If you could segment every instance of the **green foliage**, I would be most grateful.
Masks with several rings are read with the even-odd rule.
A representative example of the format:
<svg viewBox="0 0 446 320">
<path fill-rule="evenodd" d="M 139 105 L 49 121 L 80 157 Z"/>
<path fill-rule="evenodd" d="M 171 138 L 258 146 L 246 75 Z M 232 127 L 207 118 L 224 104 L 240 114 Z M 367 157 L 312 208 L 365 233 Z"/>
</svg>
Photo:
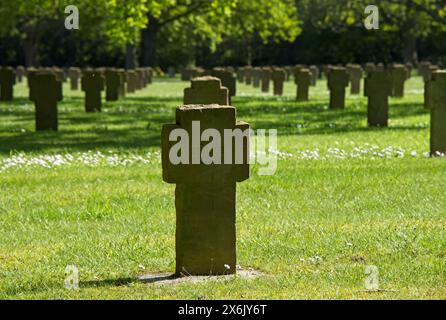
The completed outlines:
<svg viewBox="0 0 446 320">
<path fill-rule="evenodd" d="M 293 42 L 300 32 L 299 23 L 296 8 L 293 1 L 285 0 L 245 0 L 239 1 L 233 11 L 228 27 L 229 35 L 237 37 L 251 37 L 257 33 L 263 41 L 267 42 L 271 40 L 276 41 L 283 40 Z"/>
<path fill-rule="evenodd" d="M 140 33 L 140 30 L 145 27 L 148 21 L 147 14 L 149 10 L 147 3 L 147 0 L 127 0 L 123 1 L 111 0 L 100 0 L 104 3 L 96 5 L 101 8 L 103 23 L 103 32 L 115 45 L 132 44 L 136 43 Z"/>
</svg>

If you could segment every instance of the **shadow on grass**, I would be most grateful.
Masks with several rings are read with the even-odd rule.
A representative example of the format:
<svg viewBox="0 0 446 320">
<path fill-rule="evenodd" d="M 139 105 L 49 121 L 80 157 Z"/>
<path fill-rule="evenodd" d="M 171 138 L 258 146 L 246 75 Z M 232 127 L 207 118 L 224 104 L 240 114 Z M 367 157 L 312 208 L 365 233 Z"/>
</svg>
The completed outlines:
<svg viewBox="0 0 446 320">
<path fill-rule="evenodd" d="M 79 286 L 81 288 L 107 287 L 127 286 L 133 283 L 138 282 L 145 283 L 147 284 L 168 281 L 183 278 L 174 274 L 160 274 L 158 275 L 151 275 L 150 277 L 130 278 L 131 277 L 112 279 L 97 280 L 85 281 L 80 281 Z"/>
<path fill-rule="evenodd" d="M 133 283 L 138 280 L 136 278 L 132 278 L 128 277 L 127 278 L 107 279 L 102 280 L 80 281 L 79 283 L 79 287 L 82 288 L 109 287 L 126 286 L 127 286 Z"/>
<path fill-rule="evenodd" d="M 9 155 L 11 151 L 17 151 L 30 152 L 48 150 L 85 151 L 89 150 L 102 149 L 147 149 L 150 147 L 160 147 L 160 134 L 161 129 L 156 130 L 118 130 L 96 129 L 89 131 L 90 135 L 76 131 L 43 132 L 29 132 L 7 136 L 0 136 L 0 153 Z"/>
<path fill-rule="evenodd" d="M 10 154 L 10 150 L 27 152 L 53 150 L 82 151 L 100 149 L 143 149 L 160 146 L 161 125 L 175 122 L 175 106 L 179 104 L 181 97 L 151 97 L 129 96 L 121 101 L 103 104 L 107 112 L 87 114 L 83 111 L 82 97 L 70 97 L 68 102 L 59 103 L 61 107 L 76 105 L 76 110 L 59 110 L 59 132 L 34 132 L 34 110 L 19 108 L 14 111 L 14 106 L 31 102 L 25 98 L 17 98 L 11 105 L 0 104 L 0 154 Z M 278 135 L 303 135 L 336 134 L 355 132 L 380 132 L 400 130 L 426 130 L 422 127 L 404 123 L 388 128 L 370 128 L 365 125 L 367 117 L 366 101 L 362 100 L 355 102 L 347 100 L 347 108 L 343 110 L 327 110 L 328 101 L 320 100 L 298 103 L 292 98 L 263 97 L 257 100 L 250 97 L 237 97 L 234 103 L 237 107 L 238 119 L 248 121 L 253 128 L 270 129 L 278 129 Z M 390 120 L 401 120 L 405 118 L 422 116 L 428 113 L 423 107 L 422 103 L 411 103 L 394 100 L 390 106 Z"/>
</svg>

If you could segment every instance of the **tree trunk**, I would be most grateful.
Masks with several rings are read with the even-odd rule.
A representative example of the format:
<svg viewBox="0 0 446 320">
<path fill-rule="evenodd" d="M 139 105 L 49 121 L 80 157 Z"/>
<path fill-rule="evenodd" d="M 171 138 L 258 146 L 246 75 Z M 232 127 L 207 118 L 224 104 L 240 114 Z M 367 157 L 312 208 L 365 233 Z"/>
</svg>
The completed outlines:
<svg viewBox="0 0 446 320">
<path fill-rule="evenodd" d="M 149 66 L 153 67 L 157 66 L 156 52 L 157 46 L 157 36 L 159 32 L 160 28 L 159 22 L 153 17 L 149 17 L 149 23 L 147 28 L 143 29 L 141 39 L 142 37 L 142 66 Z"/>
<path fill-rule="evenodd" d="M 418 63 L 417 42 L 416 38 L 417 23 L 417 19 L 418 13 L 414 6 L 413 0 L 405 0 L 406 10 L 406 19 L 404 24 L 401 29 L 403 33 L 404 45 L 403 54 L 404 62 L 408 63 L 409 62 L 415 65 Z"/>
<path fill-rule="evenodd" d="M 252 66 L 253 58 L 253 54 L 252 45 L 253 41 L 252 37 L 246 35 L 245 40 L 246 60 L 245 59 L 247 67 L 248 66 Z"/>
<path fill-rule="evenodd" d="M 25 61 L 26 67 L 37 67 L 39 66 L 38 45 L 38 40 L 34 33 L 32 32 L 27 33 L 27 34 L 23 44 L 23 46 L 25 57 Z"/>
<path fill-rule="evenodd" d="M 126 45 L 126 69 L 135 69 L 137 66 L 135 45 L 132 43 L 130 43 Z"/>
<path fill-rule="evenodd" d="M 418 60 L 417 46 L 416 39 L 412 34 L 408 34 L 405 38 L 404 43 L 404 50 L 403 55 L 405 63 L 409 62 L 413 64 L 417 64 Z"/>
</svg>

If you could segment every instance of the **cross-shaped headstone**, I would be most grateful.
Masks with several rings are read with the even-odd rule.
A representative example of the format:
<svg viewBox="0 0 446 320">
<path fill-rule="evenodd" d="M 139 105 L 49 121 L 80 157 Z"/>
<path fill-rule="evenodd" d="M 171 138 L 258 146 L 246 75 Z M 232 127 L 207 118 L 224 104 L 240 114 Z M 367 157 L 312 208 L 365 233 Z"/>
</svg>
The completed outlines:
<svg viewBox="0 0 446 320">
<path fill-rule="evenodd" d="M 328 74 L 332 65 L 322 65 L 322 73 L 326 76 L 324 77 L 328 77 Z"/>
<path fill-rule="evenodd" d="M 137 82 L 135 88 L 135 90 L 139 90 L 143 89 L 146 85 L 146 73 L 143 68 L 138 68 L 134 71 L 136 71 L 137 77 Z"/>
<path fill-rule="evenodd" d="M 252 83 L 254 88 L 259 88 L 260 86 L 262 71 L 263 70 L 259 67 L 254 67 L 252 71 Z"/>
<path fill-rule="evenodd" d="M 345 67 L 331 67 L 328 72 L 327 79 L 327 84 L 330 91 L 330 100 L 329 109 L 345 109 L 345 90 L 348 85 L 349 81 L 349 76 Z"/>
<path fill-rule="evenodd" d="M 244 67 L 241 67 L 237 69 L 237 81 L 241 83 L 244 83 Z"/>
<path fill-rule="evenodd" d="M 153 81 L 154 71 L 152 68 L 148 67 L 146 68 L 145 69 L 145 78 L 146 82 L 145 85 L 150 84 L 152 84 Z M 201 71 L 202 73 L 202 69 L 198 68 L 196 68 L 195 71 L 198 75 Z"/>
<path fill-rule="evenodd" d="M 183 68 L 181 71 L 181 80 L 184 81 L 190 81 L 192 77 L 192 69 L 190 68 Z"/>
<path fill-rule="evenodd" d="M 364 65 L 364 70 L 366 74 L 367 76 L 367 74 L 376 70 L 376 65 L 374 63 L 370 62 L 369 62 Z"/>
<path fill-rule="evenodd" d="M 228 88 L 230 97 L 236 96 L 236 79 L 235 75 L 231 72 L 222 68 L 214 68 L 212 71 L 212 76 L 219 78 L 221 80 L 222 86 Z"/>
<path fill-rule="evenodd" d="M 120 79 L 120 83 L 118 91 L 119 93 L 119 97 L 125 97 L 126 95 L 126 73 L 124 69 L 118 69 L 118 71 Z"/>
<path fill-rule="evenodd" d="M 13 100 L 13 89 L 16 79 L 16 75 L 14 69 L 11 67 L 1 67 L 0 70 L 0 101 L 9 101 Z"/>
<path fill-rule="evenodd" d="M 184 90 L 184 95 L 183 102 L 186 106 L 186 104 L 210 104 L 229 105 L 229 92 L 227 88 L 221 86 L 221 83 L 220 79 L 213 77 L 207 76 L 205 77 L 200 77 L 192 79 L 191 83 L 191 87 Z"/>
<path fill-rule="evenodd" d="M 429 65 L 423 69 L 423 78 L 424 82 L 429 82 L 431 80 L 433 72 L 434 72 L 440 69 L 439 68 L 437 65 Z"/>
<path fill-rule="evenodd" d="M 71 90 L 78 90 L 78 84 L 80 77 L 81 79 L 82 74 L 81 70 L 79 68 L 71 67 L 68 71 L 68 75 L 70 79 L 70 82 Z"/>
<path fill-rule="evenodd" d="M 428 94 L 429 88 L 429 82 L 431 81 L 433 73 L 440 69 L 439 68 L 439 67 L 435 65 L 431 65 L 429 62 L 429 65 L 424 66 L 422 70 L 423 70 L 424 86 L 424 108 L 428 110 L 429 100 L 429 92 Z"/>
<path fill-rule="evenodd" d="M 360 94 L 361 88 L 361 80 L 363 75 L 363 71 L 360 65 L 352 64 L 347 65 L 347 70 L 349 74 L 350 82 L 350 90 L 352 95 Z"/>
<path fill-rule="evenodd" d="M 369 73 L 365 79 L 364 96 L 368 97 L 368 122 L 369 126 L 388 127 L 388 112 L 389 108 L 388 103 L 388 99 L 392 92 L 392 74 L 388 71 L 377 71 L 377 70 Z"/>
<path fill-rule="evenodd" d="M 386 66 L 382 63 L 378 63 L 376 66 L 375 70 L 378 71 L 384 71 L 386 70 Z"/>
<path fill-rule="evenodd" d="M 318 78 L 319 78 L 319 73 L 320 75 L 319 68 L 315 65 L 311 65 L 309 68 L 309 70 L 311 74 L 311 86 L 316 86 Z"/>
<path fill-rule="evenodd" d="M 272 75 L 272 71 L 270 67 L 263 67 L 261 73 L 261 91 L 268 94 L 270 86 L 270 82 Z"/>
<path fill-rule="evenodd" d="M 102 104 L 101 97 L 101 91 L 103 91 L 105 87 L 105 81 L 104 77 L 100 72 L 91 70 L 89 71 L 84 71 L 81 82 L 81 88 L 85 93 L 85 108 L 86 112 L 100 112 Z"/>
<path fill-rule="evenodd" d="M 251 85 L 252 83 L 253 69 L 254 68 L 250 66 L 246 66 L 244 70 L 244 74 L 245 84 L 247 85 Z"/>
<path fill-rule="evenodd" d="M 58 80 L 54 72 L 46 71 L 37 71 L 32 77 L 30 95 L 30 99 L 35 103 L 35 117 L 36 129 L 37 131 L 46 130 L 58 131 L 58 118 L 57 103 L 63 99 L 62 88 L 62 82 Z"/>
<path fill-rule="evenodd" d="M 431 155 L 434 156 L 441 154 L 446 154 L 446 71 L 435 71 L 432 75 L 428 85 L 429 88 L 428 93 L 429 95 L 428 104 L 431 114 L 431 126 L 430 143 Z"/>
<path fill-rule="evenodd" d="M 408 79 L 411 78 L 412 75 L 413 65 L 411 62 L 407 62 L 405 65 L 408 72 Z"/>
<path fill-rule="evenodd" d="M 240 182 L 249 178 L 249 124 L 236 122 L 236 110 L 233 106 L 210 105 L 185 105 L 177 108 L 176 113 L 176 123 L 162 126 L 162 158 L 163 180 L 168 183 L 176 183 L 175 199 L 176 209 L 176 275 L 211 275 L 232 274 L 236 272 L 236 182 Z M 230 161 L 226 162 L 217 160 L 218 156 L 211 161 L 205 160 L 200 150 L 209 145 L 199 140 L 205 129 L 213 130 L 212 141 L 216 147 L 211 151 L 214 155 L 218 153 L 223 158 L 227 157 Z M 226 148 L 224 136 L 224 131 L 238 129 L 247 134 L 236 142 Z M 179 163 L 172 159 L 173 148 L 177 143 L 181 143 L 181 158 L 187 158 L 185 162 Z M 182 129 L 189 135 L 179 142 L 171 141 L 171 136 L 177 129 Z"/>
<path fill-rule="evenodd" d="M 392 96 L 401 98 L 404 97 L 404 88 L 405 82 L 408 78 L 408 71 L 405 65 L 399 64 L 394 64 L 392 68 Z"/>
<path fill-rule="evenodd" d="M 309 99 L 309 87 L 310 89 L 312 75 L 309 69 L 301 68 L 295 74 L 295 83 L 297 86 L 297 90 L 296 101 L 302 102 L 303 101 L 308 101 Z"/>
<path fill-rule="evenodd" d="M 119 98 L 119 92 L 121 85 L 121 83 L 122 79 L 119 71 L 115 69 L 108 69 L 105 71 L 106 91 L 106 101 L 117 101 Z"/>
<path fill-rule="evenodd" d="M 16 70 L 17 82 L 21 83 L 26 73 L 26 70 L 24 66 L 17 66 Z"/>
<path fill-rule="evenodd" d="M 289 81 L 293 75 L 293 67 L 291 66 L 286 66 L 287 67 L 284 67 L 285 72 L 286 70 L 286 81 Z"/>
<path fill-rule="evenodd" d="M 64 70 L 57 67 L 53 67 L 51 68 L 44 68 L 42 71 L 52 72 L 56 76 L 56 80 L 61 82 L 61 83 L 65 82 L 66 78 L 66 76 Z"/>
<path fill-rule="evenodd" d="M 171 66 L 169 67 L 168 68 L 168 77 L 170 78 L 174 78 L 175 76 L 175 67 Z"/>
<path fill-rule="evenodd" d="M 423 77 L 423 79 L 426 79 L 427 75 L 428 71 L 429 73 L 429 68 L 431 65 L 431 63 L 427 61 L 423 61 L 418 64 L 418 71 L 419 75 Z"/>
<path fill-rule="evenodd" d="M 139 79 L 137 72 L 134 70 L 127 70 L 126 73 L 127 91 L 129 93 L 133 93 L 138 89 L 138 85 Z"/>
<path fill-rule="evenodd" d="M 284 82 L 286 81 L 286 72 L 284 69 L 278 68 L 273 68 L 271 76 L 272 77 L 273 87 L 273 91 L 274 95 L 281 96 L 283 95 Z"/>
</svg>

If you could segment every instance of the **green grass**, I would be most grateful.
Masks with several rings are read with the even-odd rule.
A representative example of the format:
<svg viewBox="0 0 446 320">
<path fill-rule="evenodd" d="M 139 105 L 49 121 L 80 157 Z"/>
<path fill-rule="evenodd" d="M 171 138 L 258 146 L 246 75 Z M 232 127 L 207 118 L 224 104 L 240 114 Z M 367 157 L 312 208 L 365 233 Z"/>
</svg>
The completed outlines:
<svg viewBox="0 0 446 320">
<path fill-rule="evenodd" d="M 269 176 L 253 176 L 237 186 L 237 237 L 238 263 L 243 267 L 252 267 L 265 275 L 256 279 L 232 278 L 228 280 L 160 286 L 139 282 L 136 277 L 148 272 L 173 272 L 175 255 L 174 241 L 175 227 L 174 186 L 162 182 L 160 163 L 156 153 L 159 149 L 161 125 L 174 122 L 174 108 L 181 103 L 183 89 L 188 83 L 167 79 L 158 79 L 144 90 L 115 103 L 106 103 L 101 114 L 86 114 L 83 110 L 83 94 L 64 88 L 65 100 L 59 104 L 60 132 L 34 133 L 34 107 L 27 99 L 27 90 L 24 84 L 17 85 L 14 103 L 0 103 L 0 162 L 20 152 L 31 158 L 60 154 L 80 157 L 91 150 L 122 157 L 145 156 L 147 152 L 155 152 L 150 162 L 115 166 L 105 163 L 93 166 L 79 162 L 50 168 L 35 166 L 12 167 L 0 173 L 0 298 L 21 298 L 177 299 L 258 299 L 326 299 L 446 299 L 446 158 L 426 158 L 420 155 L 429 151 L 429 115 L 423 108 L 421 78 L 415 77 L 408 82 L 405 99 L 391 99 L 390 128 L 372 129 L 366 127 L 366 98 L 357 96 L 347 96 L 347 108 L 343 111 L 328 111 L 328 93 L 324 80 L 310 91 L 311 102 L 295 103 L 295 85 L 287 83 L 284 97 L 276 98 L 244 85 L 238 85 L 239 96 L 233 99 L 240 120 L 249 122 L 253 128 L 278 129 L 278 149 L 296 155 L 280 159 L 276 174 Z M 366 144 L 375 145 L 377 150 L 393 147 L 405 150 L 405 157 L 324 158 L 332 147 L 353 153 L 354 148 L 368 148 Z M 364 292 L 365 267 L 369 265 L 378 266 L 381 292 Z M 80 272 L 80 291 L 64 289 L 64 270 L 67 265 L 76 265 Z M 296 156 L 299 151 L 317 149 L 322 156 L 318 159 L 303 159 Z"/>
</svg>

